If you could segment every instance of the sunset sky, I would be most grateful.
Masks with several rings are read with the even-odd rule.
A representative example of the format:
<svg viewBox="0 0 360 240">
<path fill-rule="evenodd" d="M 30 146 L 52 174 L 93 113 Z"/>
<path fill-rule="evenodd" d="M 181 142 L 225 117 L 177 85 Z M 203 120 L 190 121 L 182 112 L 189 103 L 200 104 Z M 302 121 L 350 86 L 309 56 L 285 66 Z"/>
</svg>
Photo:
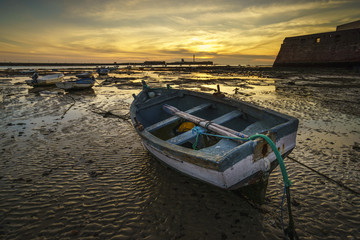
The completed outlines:
<svg viewBox="0 0 360 240">
<path fill-rule="evenodd" d="M 275 58 L 285 37 L 331 31 L 335 31 L 337 25 L 360 20 L 360 0 L 343 1 L 267 0 L 179 0 L 31 0 L 0 0 L 0 62 L 117 62 L 141 62 L 149 60 L 179 61 L 183 59 L 191 61 L 194 53 L 197 61 L 210 60 L 217 64 L 230 64 L 271 65 Z"/>
</svg>

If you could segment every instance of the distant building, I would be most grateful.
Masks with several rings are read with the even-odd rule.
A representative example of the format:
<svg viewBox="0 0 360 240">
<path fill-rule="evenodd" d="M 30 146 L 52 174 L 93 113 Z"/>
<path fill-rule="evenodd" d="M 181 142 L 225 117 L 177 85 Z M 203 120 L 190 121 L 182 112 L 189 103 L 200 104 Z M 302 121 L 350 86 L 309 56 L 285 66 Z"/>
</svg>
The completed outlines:
<svg viewBox="0 0 360 240">
<path fill-rule="evenodd" d="M 341 67 L 346 66 L 360 66 L 360 21 L 356 21 L 342 25 L 337 26 L 337 31 L 292 37 L 287 37 L 285 38 L 275 61 L 273 67 L 292 66 L 337 66 Z"/>
</svg>

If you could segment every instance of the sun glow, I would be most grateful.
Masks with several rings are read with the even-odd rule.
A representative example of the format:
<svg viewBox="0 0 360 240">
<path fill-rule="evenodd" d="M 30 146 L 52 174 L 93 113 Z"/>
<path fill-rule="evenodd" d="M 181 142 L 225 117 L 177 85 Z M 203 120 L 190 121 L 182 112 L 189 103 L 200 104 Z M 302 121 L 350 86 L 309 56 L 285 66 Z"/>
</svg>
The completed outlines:
<svg viewBox="0 0 360 240">
<path fill-rule="evenodd" d="M 219 50 L 224 47 L 222 45 L 218 43 L 218 41 L 215 36 L 206 36 L 202 37 L 194 37 L 190 39 L 187 45 L 187 47 L 190 51 L 194 52 L 207 53 L 215 53 L 219 51 Z"/>
<path fill-rule="evenodd" d="M 206 44 L 202 44 L 204 45 L 199 45 L 194 49 L 198 52 L 215 52 L 215 47 L 214 45 Z"/>
<path fill-rule="evenodd" d="M 41 5 L 23 0 L 14 1 L 2 0 L 4 3 L 0 9 L 0 28 L 7 33 L 0 36 L 0 56 L 2 61 L 57 62 L 61 61 L 120 62 L 155 60 L 173 61 L 184 58 L 190 61 L 195 53 L 197 59 L 208 59 L 220 64 L 254 63 L 258 64 L 267 63 L 274 60 L 285 37 L 330 31 L 337 25 L 358 19 L 358 11 L 360 4 L 358 0 L 315 2 L 305 4 L 262 1 L 255 3 L 248 1 L 209 1 L 205 4 L 197 1 L 169 1 L 159 0 L 155 5 L 153 1 L 131 0 L 106 0 L 100 9 L 97 2 L 93 0 L 63 1 L 61 5 L 54 1 L 43 1 Z"/>
</svg>

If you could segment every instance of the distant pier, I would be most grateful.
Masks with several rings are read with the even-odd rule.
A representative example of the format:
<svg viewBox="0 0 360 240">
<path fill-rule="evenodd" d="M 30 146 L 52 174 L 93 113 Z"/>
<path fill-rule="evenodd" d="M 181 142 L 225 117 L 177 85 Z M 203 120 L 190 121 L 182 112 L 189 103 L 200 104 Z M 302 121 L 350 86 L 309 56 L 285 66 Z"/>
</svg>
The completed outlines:
<svg viewBox="0 0 360 240">
<path fill-rule="evenodd" d="M 214 62 L 210 61 L 188 61 L 170 62 L 168 63 L 164 61 L 147 61 L 140 63 L 136 62 L 116 63 L 118 62 L 108 63 L 51 63 L 37 62 L 39 63 L 31 62 L 0 62 L 0 66 L 122 66 L 159 66 L 176 65 L 201 66 L 212 66 Z"/>
</svg>

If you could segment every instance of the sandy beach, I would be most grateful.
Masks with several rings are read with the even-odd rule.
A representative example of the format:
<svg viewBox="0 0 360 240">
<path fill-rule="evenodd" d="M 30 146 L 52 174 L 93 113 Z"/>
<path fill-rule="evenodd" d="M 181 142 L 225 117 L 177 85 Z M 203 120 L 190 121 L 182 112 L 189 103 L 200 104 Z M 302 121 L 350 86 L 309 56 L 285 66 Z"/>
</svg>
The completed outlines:
<svg viewBox="0 0 360 240">
<path fill-rule="evenodd" d="M 0 239 L 282 239 L 281 202 L 283 187 L 282 177 L 279 167 L 271 174 L 264 204 L 258 205 L 237 194 L 214 187 L 182 175 L 160 164 L 143 147 L 129 120 L 129 107 L 135 94 L 141 90 L 141 81 L 145 80 L 149 86 L 163 87 L 169 84 L 173 87 L 213 93 L 219 83 L 222 92 L 228 97 L 250 102 L 298 118 L 300 122 L 296 148 L 285 161 L 287 171 L 292 182 L 292 207 L 296 230 L 301 239 L 360 239 L 360 74 L 352 71 L 336 69 L 286 69 L 231 67 L 190 68 L 120 68 L 104 76 L 96 76 L 97 83 L 91 90 L 67 92 L 55 87 L 34 88 L 24 83 L 32 76 L 13 69 L 0 71 L 0 116 L 1 120 L 0 141 Z M 65 79 L 72 79 L 78 73 L 88 70 L 83 68 L 74 68 L 55 71 L 65 73 Z M 50 70 L 39 70 L 40 75 L 54 72 Z M 283 221 L 287 226 L 288 218 L 285 209 Z"/>
</svg>

